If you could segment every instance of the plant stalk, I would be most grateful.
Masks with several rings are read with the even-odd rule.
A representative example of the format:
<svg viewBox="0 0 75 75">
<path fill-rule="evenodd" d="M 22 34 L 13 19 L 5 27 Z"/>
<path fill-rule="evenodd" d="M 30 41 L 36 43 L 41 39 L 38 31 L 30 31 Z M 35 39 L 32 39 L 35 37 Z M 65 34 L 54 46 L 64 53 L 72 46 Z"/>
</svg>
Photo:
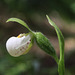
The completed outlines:
<svg viewBox="0 0 75 75">
<path fill-rule="evenodd" d="M 60 59 L 58 65 L 58 69 L 59 75 L 64 75 L 65 74 L 65 70 L 64 59 L 64 47 L 62 48 L 63 50 L 60 50 Z"/>
</svg>

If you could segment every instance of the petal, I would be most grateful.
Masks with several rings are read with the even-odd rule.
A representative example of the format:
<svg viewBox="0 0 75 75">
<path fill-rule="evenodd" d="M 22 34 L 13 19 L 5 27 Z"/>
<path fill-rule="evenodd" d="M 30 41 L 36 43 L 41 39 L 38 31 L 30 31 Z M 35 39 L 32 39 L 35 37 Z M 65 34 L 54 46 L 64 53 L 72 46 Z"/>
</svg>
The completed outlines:
<svg viewBox="0 0 75 75">
<path fill-rule="evenodd" d="M 32 37 L 30 33 L 29 35 L 21 37 L 21 38 L 16 37 L 12 37 L 7 40 L 6 45 L 7 50 L 11 56 L 17 57 L 23 54 L 26 54 L 32 46 L 31 42 L 32 43 L 31 41 Z"/>
</svg>

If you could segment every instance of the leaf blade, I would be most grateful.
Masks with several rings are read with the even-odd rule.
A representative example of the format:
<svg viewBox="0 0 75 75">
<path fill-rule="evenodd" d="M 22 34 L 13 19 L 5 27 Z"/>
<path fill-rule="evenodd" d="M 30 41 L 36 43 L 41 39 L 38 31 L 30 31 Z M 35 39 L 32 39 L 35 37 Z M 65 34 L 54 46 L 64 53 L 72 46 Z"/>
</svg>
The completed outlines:
<svg viewBox="0 0 75 75">
<path fill-rule="evenodd" d="M 10 22 L 10 21 L 19 23 L 20 24 L 27 28 L 30 32 L 31 30 L 25 22 L 20 19 L 16 18 L 10 18 L 5 22 Z"/>
<path fill-rule="evenodd" d="M 61 54 L 60 58 L 61 60 L 64 56 L 64 38 L 60 30 L 57 26 L 48 16 L 47 14 L 46 16 L 50 25 L 53 26 L 57 34 L 59 42 L 60 52 L 60 56 Z"/>
</svg>

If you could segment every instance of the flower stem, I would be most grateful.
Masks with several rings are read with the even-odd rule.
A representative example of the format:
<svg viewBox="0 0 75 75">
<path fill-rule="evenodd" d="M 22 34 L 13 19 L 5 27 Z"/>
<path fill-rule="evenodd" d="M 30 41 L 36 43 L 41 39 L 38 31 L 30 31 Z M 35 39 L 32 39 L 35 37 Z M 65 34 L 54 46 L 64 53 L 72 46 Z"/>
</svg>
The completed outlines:
<svg viewBox="0 0 75 75">
<path fill-rule="evenodd" d="M 60 51 L 60 59 L 58 65 L 58 69 L 59 75 L 64 75 L 65 71 L 64 58 L 64 46 Z M 63 49 L 63 50 L 62 51 L 62 49 Z"/>
<path fill-rule="evenodd" d="M 64 61 L 62 60 L 60 60 L 58 65 L 58 69 L 59 75 L 64 75 L 65 70 Z"/>
</svg>

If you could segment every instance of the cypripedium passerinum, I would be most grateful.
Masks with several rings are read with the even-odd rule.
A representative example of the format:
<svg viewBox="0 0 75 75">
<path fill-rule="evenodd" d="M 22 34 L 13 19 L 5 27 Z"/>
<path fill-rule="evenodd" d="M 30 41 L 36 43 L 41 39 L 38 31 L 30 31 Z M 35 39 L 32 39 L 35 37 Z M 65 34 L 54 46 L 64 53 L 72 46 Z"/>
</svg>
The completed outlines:
<svg viewBox="0 0 75 75">
<path fill-rule="evenodd" d="M 29 51 L 32 46 L 34 42 L 34 37 L 32 33 L 33 33 L 30 28 L 29 28 L 25 22 L 17 18 L 11 18 L 6 21 L 7 22 L 11 22 L 9 21 L 17 22 L 26 27 L 30 32 L 26 34 L 21 34 L 16 37 L 14 37 L 14 36 L 9 38 L 6 43 L 6 47 L 8 52 L 11 56 L 17 57 L 21 55 L 25 54 Z"/>
<path fill-rule="evenodd" d="M 21 34 L 16 37 L 14 37 L 14 36 L 9 38 L 6 43 L 6 47 L 8 52 L 11 56 L 17 57 L 21 55 L 25 54 L 29 51 L 33 44 L 33 35 L 32 37 L 31 33 L 26 33 L 28 34 Z"/>
<path fill-rule="evenodd" d="M 21 55 L 25 54 L 29 51 L 32 46 L 35 40 L 36 42 L 36 43 L 41 49 L 54 58 L 58 65 L 58 69 L 59 75 L 64 75 L 65 68 L 64 63 L 64 38 L 60 30 L 54 22 L 46 15 L 47 18 L 50 25 L 53 26 L 57 34 L 59 43 L 60 51 L 60 59 L 58 59 L 58 57 L 54 48 L 47 37 L 46 37 L 40 32 L 33 32 L 28 26 L 25 22 L 17 18 L 11 18 L 7 20 L 7 22 L 14 21 L 12 22 L 17 22 L 26 27 L 29 31 L 29 33 L 25 34 L 20 34 L 20 35 L 16 37 L 12 37 L 7 40 L 6 45 L 7 50 L 9 53 L 11 55 L 15 57 L 17 57 Z"/>
<path fill-rule="evenodd" d="M 25 22 L 17 18 L 11 18 L 7 20 L 7 22 L 14 21 L 12 22 L 17 22 L 21 24 L 27 28 L 30 32 L 30 33 L 25 36 L 26 35 L 22 34 L 17 37 L 13 37 L 9 38 L 6 44 L 6 47 L 10 55 L 17 57 L 23 54 L 28 52 L 29 50 L 30 45 L 31 46 L 33 42 L 29 41 L 29 40 L 33 39 L 32 40 L 32 41 L 36 41 L 37 45 L 44 51 L 50 55 L 58 62 L 58 58 L 57 58 L 55 50 L 48 39 L 49 38 L 47 38 L 40 32 L 34 32 L 29 28 Z M 31 33 L 32 36 L 30 36 Z M 26 43 L 29 42 L 29 44 Z M 28 46 L 27 48 L 25 47 Z M 32 38 L 32 37 L 33 37 L 34 38 Z M 22 49 L 23 49 L 23 50 L 22 51 Z"/>
<path fill-rule="evenodd" d="M 27 53 L 32 45 L 33 45 L 33 42 L 36 41 L 37 45 L 44 51 L 55 59 L 58 64 L 58 58 L 56 54 L 55 50 L 48 39 L 49 38 L 47 38 L 40 32 L 33 32 L 28 26 L 25 22 L 17 18 L 11 18 L 7 20 L 7 22 L 14 21 L 12 22 L 17 22 L 24 26 L 30 31 L 29 34 L 25 35 L 26 34 L 21 34 L 17 37 L 13 37 L 9 38 L 7 42 L 6 43 L 6 47 L 10 55 L 17 57 L 24 54 L 25 53 Z M 26 43 L 29 42 L 29 44 Z M 27 49 L 26 47 L 27 45 Z M 31 40 L 33 41 L 30 41 Z M 23 49 L 23 50 L 22 51 L 22 49 Z"/>
</svg>

